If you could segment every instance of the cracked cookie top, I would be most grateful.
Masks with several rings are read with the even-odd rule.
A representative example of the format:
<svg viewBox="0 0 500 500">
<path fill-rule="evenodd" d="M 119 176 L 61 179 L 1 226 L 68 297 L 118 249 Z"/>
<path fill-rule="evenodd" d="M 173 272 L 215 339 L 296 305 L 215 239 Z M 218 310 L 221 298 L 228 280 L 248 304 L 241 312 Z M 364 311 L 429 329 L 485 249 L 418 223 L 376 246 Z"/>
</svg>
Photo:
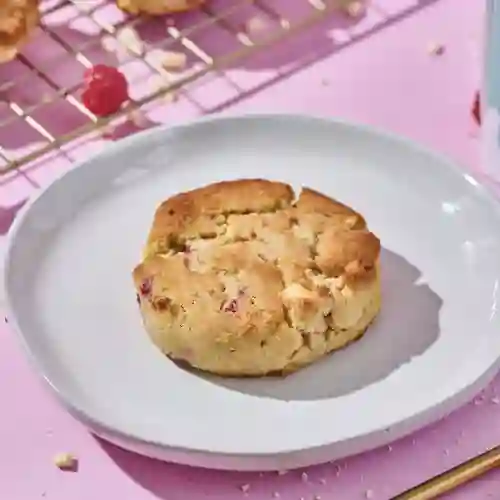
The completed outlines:
<svg viewBox="0 0 500 500">
<path fill-rule="evenodd" d="M 269 335 L 286 327 L 305 333 L 323 333 L 327 330 L 344 327 L 349 318 L 336 318 L 334 311 L 335 302 L 346 298 L 376 278 L 376 267 L 380 251 L 380 241 L 368 229 L 362 216 L 350 208 L 306 187 L 295 200 L 293 189 L 288 184 L 255 179 L 222 182 L 174 196 L 161 204 L 157 209 L 144 252 L 143 262 L 135 268 L 133 275 L 139 298 L 144 301 L 168 323 L 175 324 L 202 336 L 209 330 L 222 342 L 221 336 L 240 336 L 251 331 L 264 342 Z"/>
</svg>

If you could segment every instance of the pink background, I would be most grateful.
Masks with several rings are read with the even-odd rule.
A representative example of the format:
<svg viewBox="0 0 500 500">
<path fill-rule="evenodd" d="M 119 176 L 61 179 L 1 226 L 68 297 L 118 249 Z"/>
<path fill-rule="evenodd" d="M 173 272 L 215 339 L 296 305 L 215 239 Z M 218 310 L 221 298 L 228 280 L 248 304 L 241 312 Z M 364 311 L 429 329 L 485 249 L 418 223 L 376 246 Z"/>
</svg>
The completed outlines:
<svg viewBox="0 0 500 500">
<path fill-rule="evenodd" d="M 358 23 L 327 22 L 270 53 L 190 86 L 175 104 L 152 107 L 149 117 L 152 121 L 173 122 L 230 106 L 235 112 L 274 111 L 305 112 L 352 119 L 401 133 L 451 156 L 467 168 L 478 169 L 478 134 L 469 112 L 473 94 L 479 84 L 483 5 L 479 0 L 382 0 L 374 2 L 367 16 Z M 304 481 L 302 472 L 251 474 L 205 471 L 157 462 L 134 455 L 98 441 L 56 404 L 27 364 L 7 324 L 0 323 L 0 498 L 7 500 L 79 500 L 115 498 L 122 500 L 187 500 L 244 498 L 239 486 L 249 484 L 248 499 L 314 500 L 351 500 L 371 497 L 383 500 L 500 442 L 500 378 L 470 405 L 440 423 L 388 447 L 334 464 L 310 468 Z M 5 243 L 5 232 L 19 205 L 57 172 L 70 167 L 72 160 L 85 157 L 102 146 L 104 141 L 84 139 L 15 175 L 0 176 L 0 251 Z M 14 156 L 34 147 L 39 140 L 19 121 L 8 129 L 0 127 L 0 143 Z M 452 500 L 500 498 L 500 473 L 493 473 L 449 496 Z M 38 118 L 57 135 L 80 120 L 63 107 Z M 55 20 L 60 36 L 68 36 L 71 44 L 93 35 L 87 25 Z M 81 462 L 77 473 L 61 472 L 53 465 L 52 456 L 61 451 L 73 452 Z M 81 79 L 81 67 L 53 73 L 56 78 Z M 446 51 L 436 58 L 426 53 L 429 42 L 443 43 Z M 41 65 L 40 46 L 30 45 L 24 53 Z M 14 78 L 15 65 L 0 67 L 0 81 Z M 33 79 L 28 94 L 16 93 L 17 102 L 29 101 L 35 87 Z M 88 58 L 94 62 L 103 55 L 89 53 Z M 119 129 L 120 134 L 129 133 L 128 125 Z M 216 43 L 206 45 L 217 51 Z M 133 91 L 140 94 L 139 84 Z"/>
</svg>

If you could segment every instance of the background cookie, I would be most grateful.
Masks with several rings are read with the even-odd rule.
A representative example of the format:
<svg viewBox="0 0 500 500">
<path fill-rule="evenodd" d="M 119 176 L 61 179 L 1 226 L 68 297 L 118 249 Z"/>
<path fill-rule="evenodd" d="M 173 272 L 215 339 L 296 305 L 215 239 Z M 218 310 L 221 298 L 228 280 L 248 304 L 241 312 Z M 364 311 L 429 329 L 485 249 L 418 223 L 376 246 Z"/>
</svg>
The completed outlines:
<svg viewBox="0 0 500 500">
<path fill-rule="evenodd" d="M 0 0 L 0 62 L 6 62 L 14 58 L 17 54 L 18 50 L 38 24 L 40 16 L 37 0 Z"/>
<path fill-rule="evenodd" d="M 117 0 L 117 6 L 121 9 L 131 14 L 140 14 L 159 15 L 192 10 L 201 6 L 204 2 L 204 0 Z"/>
</svg>

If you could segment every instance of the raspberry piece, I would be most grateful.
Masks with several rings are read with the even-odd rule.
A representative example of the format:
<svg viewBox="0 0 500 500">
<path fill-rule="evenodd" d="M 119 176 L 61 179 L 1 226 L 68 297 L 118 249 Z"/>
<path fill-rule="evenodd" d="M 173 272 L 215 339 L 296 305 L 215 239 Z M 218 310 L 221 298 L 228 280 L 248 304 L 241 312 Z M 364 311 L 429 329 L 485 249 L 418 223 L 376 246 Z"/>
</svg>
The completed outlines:
<svg viewBox="0 0 500 500">
<path fill-rule="evenodd" d="M 225 312 L 229 312 L 234 313 L 238 312 L 238 303 L 236 299 L 232 299 L 232 300 L 222 304 L 221 309 Z"/>
<path fill-rule="evenodd" d="M 471 112 L 473 117 L 478 125 L 481 125 L 481 118 L 480 99 L 479 92 L 476 92 L 474 99 L 472 108 Z"/>
<path fill-rule="evenodd" d="M 152 291 L 152 279 L 148 278 L 141 283 L 140 288 L 140 292 L 142 296 L 147 296 L 151 295 Z"/>
<path fill-rule="evenodd" d="M 82 94 L 82 101 L 86 108 L 94 114 L 101 117 L 107 116 L 116 112 L 120 109 L 121 105 L 129 99 L 128 92 L 128 83 L 124 75 L 116 68 L 100 64 L 98 64 L 87 70 L 84 75 L 85 81 L 85 87 Z"/>
<path fill-rule="evenodd" d="M 220 309 L 221 311 L 233 313 L 237 313 L 239 310 L 239 299 L 245 296 L 245 289 L 241 288 L 239 288 L 237 292 L 237 296 L 231 299 L 228 299 L 221 304 Z"/>
</svg>

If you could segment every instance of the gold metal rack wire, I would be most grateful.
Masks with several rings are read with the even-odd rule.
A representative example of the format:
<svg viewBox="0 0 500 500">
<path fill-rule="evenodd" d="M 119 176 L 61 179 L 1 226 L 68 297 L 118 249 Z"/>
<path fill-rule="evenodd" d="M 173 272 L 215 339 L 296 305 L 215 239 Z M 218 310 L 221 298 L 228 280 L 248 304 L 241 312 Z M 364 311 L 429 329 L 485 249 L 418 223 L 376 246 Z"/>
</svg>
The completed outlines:
<svg viewBox="0 0 500 500">
<path fill-rule="evenodd" d="M 209 3 L 191 16 L 193 20 L 178 25 L 175 17 L 163 18 L 164 34 L 158 41 L 146 42 L 140 48 L 132 46 L 120 35 L 126 30 L 139 30 L 159 22 L 159 18 L 129 17 L 124 15 L 113 5 L 103 3 L 99 0 L 57 0 L 41 4 L 42 20 L 37 35 L 57 47 L 56 54 L 35 63 L 25 52 L 21 53 L 13 63 L 15 67 L 14 76 L 9 75 L 8 63 L 0 68 L 0 99 L 7 112 L 0 116 L 0 130 L 13 129 L 19 121 L 30 128 L 30 132 L 36 135 L 35 145 L 13 156 L 0 138 L 0 175 L 18 169 L 51 152 L 58 150 L 72 141 L 103 127 L 166 95 L 182 91 L 186 86 L 211 72 L 217 72 L 320 21 L 338 6 L 321 0 L 300 0 L 307 4 L 306 12 L 295 20 L 288 19 L 268 0 L 234 0 L 219 8 Z M 109 117 L 99 118 L 86 109 L 79 97 L 84 71 L 95 63 L 88 54 L 95 47 L 110 44 L 110 40 L 116 44 L 118 50 L 122 52 L 122 65 L 138 59 L 151 73 L 162 79 L 162 83 L 135 99 L 131 99 L 120 111 Z M 48 109 L 60 99 L 80 115 L 76 125 L 60 134 L 52 131 L 37 118 L 44 109 Z M 56 14 L 63 20 L 71 9 L 73 20 L 80 18 L 94 25 L 97 33 L 91 35 L 82 43 L 74 43 L 59 32 L 58 25 L 50 23 Z M 175 78 L 159 64 L 155 64 L 147 55 L 154 50 L 168 51 L 175 48 L 197 62 Z M 235 41 L 229 50 L 215 56 L 210 55 L 195 41 L 198 34 L 207 32 L 214 27 L 222 30 Z M 256 15 L 263 16 L 272 23 L 273 29 L 265 31 L 265 35 L 253 37 L 240 20 Z M 70 57 L 80 68 L 81 74 L 68 84 L 57 79 L 58 69 Z M 17 88 L 31 94 L 30 87 L 35 79 L 48 90 L 42 95 L 38 92 L 32 92 L 28 104 L 11 92 Z M 99 15 L 104 8 L 109 10 L 112 6 L 120 16 L 116 22 L 109 22 Z M 38 42 L 34 39 L 31 45 L 35 46 Z"/>
<path fill-rule="evenodd" d="M 335 17 L 340 22 L 331 24 L 313 44 L 318 51 L 325 39 L 333 44 L 336 50 L 362 39 L 381 28 L 404 18 L 438 0 L 418 0 L 390 12 L 380 6 L 383 0 L 267 0 L 208 0 L 202 8 L 186 14 L 157 17 L 129 16 L 120 11 L 112 0 L 41 0 L 42 21 L 28 44 L 15 60 L 0 66 L 0 180 L 17 171 L 23 174 L 35 164 L 54 154 L 60 154 L 72 161 L 67 151 L 81 139 L 102 137 L 106 130 L 154 107 L 179 97 L 190 103 L 202 113 L 218 111 L 249 93 L 233 77 L 235 69 L 246 68 L 245 61 L 265 56 L 278 47 L 278 42 L 291 38 L 291 45 Z M 120 111 L 111 116 L 99 118 L 86 109 L 81 100 L 84 71 L 98 63 L 110 64 L 123 70 L 132 88 L 141 89 L 137 92 L 131 91 L 131 99 Z M 204 107 L 193 96 L 193 87 L 214 76 L 222 78 L 238 94 L 223 105 Z M 188 64 L 180 71 L 171 70 L 151 56 L 156 52 L 182 54 Z M 363 30 L 357 30 L 357 21 L 345 13 L 353 3 L 363 7 L 361 18 L 369 18 Z M 293 71 L 279 67 L 276 78 L 271 78 L 263 87 Z M 156 78 L 155 84 L 135 85 L 136 72 L 143 80 Z M 127 32 L 136 34 L 140 43 L 135 43 L 123 35 Z M 264 29 L 249 29 L 252 21 L 265 24 Z M 295 56 L 289 54 L 286 68 L 293 66 Z M 269 63 L 256 69 L 277 69 Z M 334 31 L 340 33 L 339 38 L 329 39 Z"/>
</svg>

